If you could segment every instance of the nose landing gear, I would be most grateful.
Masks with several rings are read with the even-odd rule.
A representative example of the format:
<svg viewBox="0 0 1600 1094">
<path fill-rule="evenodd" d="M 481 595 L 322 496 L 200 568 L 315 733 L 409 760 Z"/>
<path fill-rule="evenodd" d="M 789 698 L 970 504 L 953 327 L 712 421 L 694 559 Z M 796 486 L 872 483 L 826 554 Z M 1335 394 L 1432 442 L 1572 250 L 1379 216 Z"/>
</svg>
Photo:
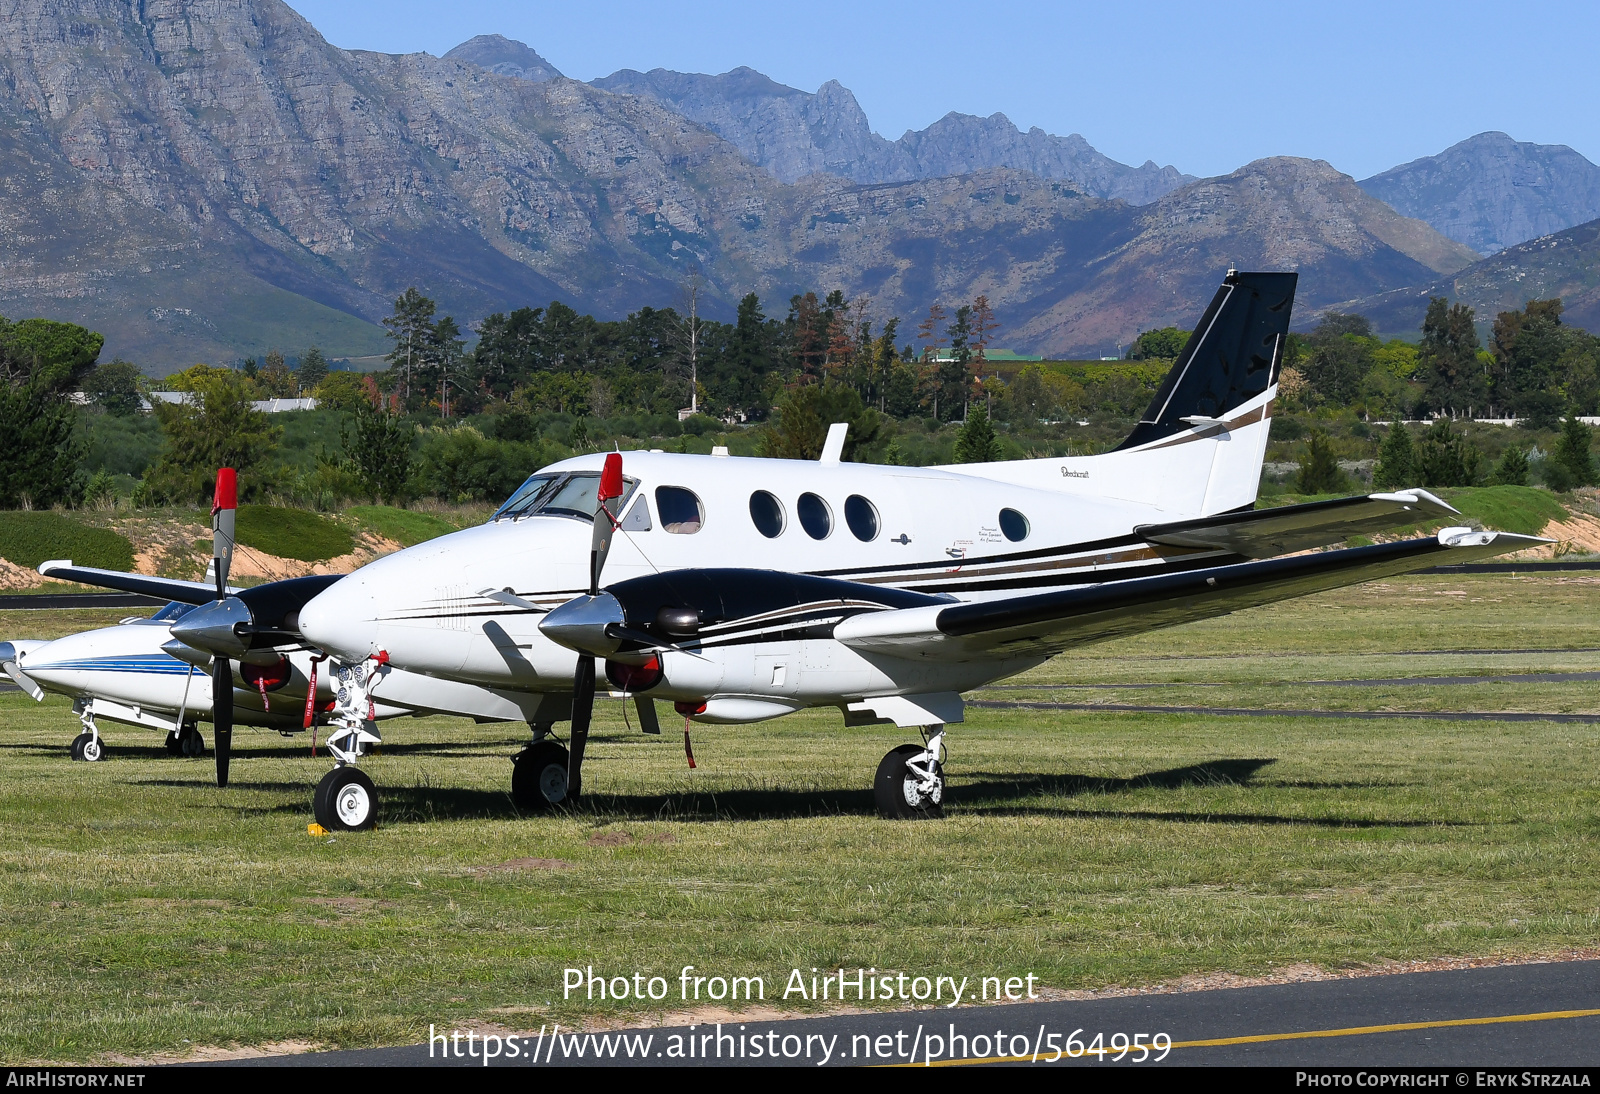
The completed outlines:
<svg viewBox="0 0 1600 1094">
<path fill-rule="evenodd" d="M 874 797 L 880 815 L 886 819 L 928 819 L 941 817 L 945 779 L 942 765 L 944 726 L 931 726 L 924 730 L 925 744 L 921 746 L 908 744 L 899 746 L 889 752 L 879 764 L 874 781 Z"/>
<path fill-rule="evenodd" d="M 71 759 L 75 761 L 97 762 L 106 758 L 106 749 L 97 729 L 92 710 L 81 700 L 75 709 L 84 730 L 73 740 L 70 750 Z"/>
<path fill-rule="evenodd" d="M 371 690 L 375 678 L 385 671 L 387 656 L 380 653 L 379 657 L 351 666 L 334 662 L 331 683 L 335 690 L 335 704 L 332 720 L 337 727 L 325 741 L 338 765 L 319 782 L 313 797 L 313 811 L 317 823 L 327 830 L 359 831 L 373 827 L 377 818 L 379 800 L 374 782 L 354 765 L 370 746 L 381 743 L 375 720 Z"/>
</svg>

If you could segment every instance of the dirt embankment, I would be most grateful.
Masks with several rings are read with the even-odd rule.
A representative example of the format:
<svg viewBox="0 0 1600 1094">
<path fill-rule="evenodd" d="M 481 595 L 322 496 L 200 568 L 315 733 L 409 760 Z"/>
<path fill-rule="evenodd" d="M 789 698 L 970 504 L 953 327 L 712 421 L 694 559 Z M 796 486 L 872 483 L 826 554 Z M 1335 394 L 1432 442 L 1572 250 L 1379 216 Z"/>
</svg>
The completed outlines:
<svg viewBox="0 0 1600 1094">
<path fill-rule="evenodd" d="M 114 521 L 112 528 L 132 543 L 135 572 L 187 580 L 199 580 L 204 576 L 212 551 L 209 527 L 180 519 L 133 516 Z M 402 544 L 372 532 L 356 532 L 354 551 L 335 558 L 314 562 L 283 558 L 240 544 L 235 550 L 230 577 L 245 579 L 274 580 L 318 574 L 347 574 L 381 556 L 400 550 Z M 0 591 L 23 590 L 38 588 L 43 580 L 35 570 L 0 558 Z"/>
<path fill-rule="evenodd" d="M 1587 513 L 1571 512 L 1566 520 L 1549 522 L 1539 534 L 1556 542 L 1505 556 L 1505 560 L 1547 560 L 1568 555 L 1600 554 L 1600 518 Z"/>
<path fill-rule="evenodd" d="M 203 577 L 210 558 L 211 542 L 208 528 L 178 521 L 131 518 L 117 523 L 116 530 L 131 541 L 135 554 L 135 569 L 141 573 L 193 580 Z M 310 562 L 278 557 L 242 544 L 236 546 L 230 573 L 233 578 L 276 580 L 318 574 L 346 574 L 377 558 L 401 549 L 402 544 L 371 532 L 360 532 L 355 535 L 355 549 L 348 554 L 322 561 Z"/>
</svg>

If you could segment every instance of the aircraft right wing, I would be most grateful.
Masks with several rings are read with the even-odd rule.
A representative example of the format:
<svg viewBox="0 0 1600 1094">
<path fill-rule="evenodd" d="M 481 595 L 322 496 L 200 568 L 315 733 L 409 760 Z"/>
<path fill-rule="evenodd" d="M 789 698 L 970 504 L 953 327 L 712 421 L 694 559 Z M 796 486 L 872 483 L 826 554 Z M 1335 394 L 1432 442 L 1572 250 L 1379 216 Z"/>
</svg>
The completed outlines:
<svg viewBox="0 0 1600 1094">
<path fill-rule="evenodd" d="M 1412 489 L 1401 492 L 1372 494 L 1273 508 L 1227 513 L 1177 522 L 1136 526 L 1134 532 L 1148 542 L 1213 550 L 1222 549 L 1247 558 L 1262 559 L 1335 544 L 1355 535 L 1364 535 L 1461 515 L 1458 511 L 1424 489 Z"/>
<path fill-rule="evenodd" d="M 41 564 L 37 570 L 42 576 L 83 584 L 148 595 L 191 604 L 204 604 L 217 598 L 215 586 L 204 582 L 196 582 L 89 567 L 75 567 L 71 560 L 50 560 Z M 228 594 L 236 594 L 240 589 L 229 586 Z"/>
<path fill-rule="evenodd" d="M 897 657 L 956 662 L 1013 655 L 1052 654 L 1075 647 L 1231 613 L 1236 610 L 1421 570 L 1446 562 L 1456 564 L 1549 543 L 1545 538 L 1447 527 L 1438 536 L 1103 583 L 993 601 L 915 607 L 859 614 L 837 623 L 833 637 L 854 649 Z"/>
</svg>

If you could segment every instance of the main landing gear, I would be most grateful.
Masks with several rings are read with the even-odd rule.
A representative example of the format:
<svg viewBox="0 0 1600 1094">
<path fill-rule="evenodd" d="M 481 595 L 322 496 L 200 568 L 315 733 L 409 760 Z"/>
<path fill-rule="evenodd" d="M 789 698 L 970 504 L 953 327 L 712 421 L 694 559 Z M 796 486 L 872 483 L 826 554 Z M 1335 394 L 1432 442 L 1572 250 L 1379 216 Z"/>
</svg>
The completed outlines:
<svg viewBox="0 0 1600 1094">
<path fill-rule="evenodd" d="M 371 689 L 374 679 L 384 671 L 386 655 L 351 666 L 332 662 L 332 684 L 335 690 L 335 704 L 332 720 L 335 728 L 325 743 L 338 765 L 320 781 L 313 796 L 313 811 L 316 820 L 324 829 L 354 831 L 369 829 L 376 823 L 379 801 L 374 782 L 354 765 L 371 745 L 382 743 L 375 723 Z"/>
<path fill-rule="evenodd" d="M 944 726 L 936 725 L 923 729 L 924 745 L 901 745 L 890 751 L 879 764 L 874 781 L 874 797 L 880 815 L 887 819 L 916 819 L 941 817 L 944 794 L 943 750 Z"/>
<path fill-rule="evenodd" d="M 543 811 L 565 802 L 568 797 L 569 752 L 564 746 L 550 738 L 550 723 L 536 723 L 531 725 L 533 740 L 523 751 L 513 758 L 512 797 L 517 809 L 528 812 Z"/>
<path fill-rule="evenodd" d="M 169 732 L 165 739 L 165 746 L 169 755 L 193 758 L 204 757 L 206 750 L 205 742 L 195 723 L 186 722 L 179 731 Z"/>
<path fill-rule="evenodd" d="M 92 711 L 86 704 L 81 702 L 75 707 L 84 731 L 73 740 L 70 750 L 71 759 L 75 761 L 97 762 L 106 758 L 107 752 L 94 720 Z"/>
</svg>

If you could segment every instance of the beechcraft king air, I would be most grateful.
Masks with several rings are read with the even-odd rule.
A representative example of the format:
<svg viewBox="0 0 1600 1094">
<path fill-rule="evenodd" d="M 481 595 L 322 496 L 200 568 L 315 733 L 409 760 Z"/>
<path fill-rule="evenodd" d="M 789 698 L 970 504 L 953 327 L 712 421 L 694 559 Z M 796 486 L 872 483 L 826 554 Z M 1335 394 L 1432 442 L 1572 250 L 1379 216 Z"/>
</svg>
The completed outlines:
<svg viewBox="0 0 1600 1094">
<path fill-rule="evenodd" d="M 327 651 L 340 666 L 380 665 L 520 695 L 534 738 L 513 769 L 513 798 L 530 809 L 577 797 L 599 665 L 612 691 L 637 700 L 645 730 L 654 729 L 653 700 L 669 700 L 687 720 L 721 724 L 754 723 L 811 707 L 838 707 L 847 727 L 884 723 L 920 728 L 923 739 L 885 755 L 874 782 L 879 811 L 892 818 L 937 814 L 943 797 L 944 734 L 963 718 L 962 692 L 1020 673 L 1065 650 L 1396 574 L 1523 549 L 1545 540 L 1456 526 L 1432 536 L 1350 549 L 1320 550 L 1355 535 L 1452 518 L 1457 512 L 1421 489 L 1254 510 L 1297 276 L 1293 273 L 1229 273 L 1142 419 L 1120 448 L 1101 455 L 920 468 L 843 463 L 844 425 L 833 426 L 819 462 L 637 452 L 577 456 L 534 473 L 487 523 L 390 555 L 331 585 L 276 622 L 255 620 L 220 599 L 193 612 L 236 622 L 222 642 L 297 639 Z M 370 779 L 344 763 L 319 788 L 318 800 L 377 802 Z M 571 721 L 570 749 L 551 737 L 558 721 Z M 343 826 L 371 823 L 352 806 Z"/>
</svg>

